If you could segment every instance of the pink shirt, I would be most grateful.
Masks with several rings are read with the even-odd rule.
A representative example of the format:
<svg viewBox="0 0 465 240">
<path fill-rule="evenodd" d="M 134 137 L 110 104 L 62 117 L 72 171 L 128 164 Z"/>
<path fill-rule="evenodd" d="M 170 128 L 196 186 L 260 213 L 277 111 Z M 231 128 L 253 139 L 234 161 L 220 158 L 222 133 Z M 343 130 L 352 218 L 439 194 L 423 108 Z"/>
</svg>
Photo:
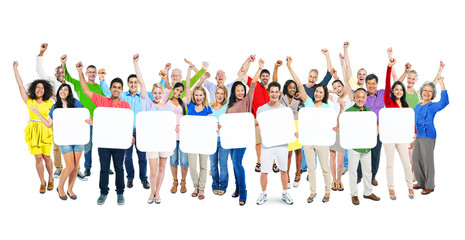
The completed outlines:
<svg viewBox="0 0 465 240">
<path fill-rule="evenodd" d="M 162 99 L 162 103 L 168 105 L 175 114 L 176 116 L 177 125 L 178 125 L 180 124 L 180 120 L 183 115 L 183 110 L 181 106 L 179 105 L 175 105 L 169 98 L 169 96 L 171 92 L 166 89 L 165 88 L 164 94 Z M 184 106 L 187 106 L 187 103 L 186 98 L 183 98 L 182 100 L 184 104 Z M 176 140 L 180 140 L 179 136 L 179 132 L 177 132 L 176 139 Z"/>
</svg>

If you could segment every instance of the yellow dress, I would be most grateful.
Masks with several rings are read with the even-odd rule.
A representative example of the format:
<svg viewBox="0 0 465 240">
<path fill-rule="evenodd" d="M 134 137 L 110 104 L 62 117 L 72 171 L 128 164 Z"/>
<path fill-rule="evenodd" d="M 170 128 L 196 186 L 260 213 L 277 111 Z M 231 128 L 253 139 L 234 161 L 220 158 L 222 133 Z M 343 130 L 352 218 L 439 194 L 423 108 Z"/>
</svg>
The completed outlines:
<svg viewBox="0 0 465 240">
<path fill-rule="evenodd" d="M 25 139 L 28 144 L 28 147 L 31 154 L 36 155 L 43 154 L 47 156 L 50 156 L 53 140 L 53 136 L 52 129 L 47 127 L 42 123 L 37 115 L 31 110 L 31 106 L 37 106 L 40 113 L 44 118 L 48 119 L 50 110 L 54 104 L 52 101 L 48 100 L 45 101 L 40 104 L 37 104 L 37 101 L 28 97 L 26 104 L 28 108 L 30 120 L 24 131 L 25 133 Z"/>
<path fill-rule="evenodd" d="M 292 151 L 300 149 L 302 149 L 302 146 L 298 140 L 297 138 L 296 141 L 293 142 L 288 144 L 288 151 Z M 297 119 L 293 120 L 295 121 L 296 130 L 298 131 L 298 121 Z"/>
</svg>

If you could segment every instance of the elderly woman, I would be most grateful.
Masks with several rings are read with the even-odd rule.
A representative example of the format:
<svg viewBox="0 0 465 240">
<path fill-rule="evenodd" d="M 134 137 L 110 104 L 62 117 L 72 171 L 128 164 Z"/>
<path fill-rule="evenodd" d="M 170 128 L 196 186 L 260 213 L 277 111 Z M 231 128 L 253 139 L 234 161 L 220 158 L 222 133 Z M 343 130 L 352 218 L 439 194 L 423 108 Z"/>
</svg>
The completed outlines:
<svg viewBox="0 0 465 240">
<path fill-rule="evenodd" d="M 414 144 L 414 148 L 412 156 L 414 172 L 417 182 L 412 188 L 417 189 L 423 188 L 421 194 L 426 195 L 434 191 L 434 173 L 435 175 L 434 166 L 434 150 L 436 138 L 436 130 L 434 124 L 434 118 L 437 112 L 445 108 L 449 103 L 448 95 L 443 82 L 444 78 L 442 76 L 438 78 L 441 88 L 441 98 L 439 102 L 432 102 L 436 95 L 436 88 L 433 82 L 426 82 L 421 86 L 420 90 L 422 102 L 415 107 L 415 123 L 417 136 Z"/>
</svg>

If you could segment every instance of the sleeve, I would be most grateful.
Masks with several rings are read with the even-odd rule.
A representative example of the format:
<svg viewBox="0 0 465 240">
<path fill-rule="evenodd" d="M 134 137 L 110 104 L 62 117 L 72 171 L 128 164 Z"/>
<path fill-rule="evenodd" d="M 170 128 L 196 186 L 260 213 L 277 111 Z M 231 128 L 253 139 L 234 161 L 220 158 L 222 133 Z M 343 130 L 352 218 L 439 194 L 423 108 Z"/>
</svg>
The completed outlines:
<svg viewBox="0 0 465 240">
<path fill-rule="evenodd" d="M 357 88 L 357 84 L 355 79 L 352 75 L 350 79 L 349 78 L 349 83 L 352 90 L 356 90 Z"/>
<path fill-rule="evenodd" d="M 67 69 L 66 65 L 63 66 L 63 67 L 65 71 L 65 81 L 70 82 L 73 86 L 74 84 L 75 90 L 77 87 L 79 90 L 80 86 L 80 82 L 77 80 L 71 77 Z M 77 86 L 78 84 L 78 87 Z"/>
<path fill-rule="evenodd" d="M 211 115 L 213 113 L 211 107 L 209 106 L 207 106 L 207 115 Z"/>
<path fill-rule="evenodd" d="M 153 101 L 153 96 L 152 92 L 147 92 L 147 94 L 151 101 Z"/>
<path fill-rule="evenodd" d="M 102 91 L 105 96 L 110 97 L 111 97 L 111 92 L 105 80 L 101 81 L 100 82 L 100 86 Z"/>
<path fill-rule="evenodd" d="M 327 86 L 329 82 L 332 78 L 332 76 L 328 70 L 324 78 L 324 79 L 319 83 L 324 85 Z"/>
<path fill-rule="evenodd" d="M 92 93 L 92 97 L 91 99 L 94 104 L 98 107 L 103 106 L 103 98 L 105 98 L 101 95 L 94 93 Z"/>
<path fill-rule="evenodd" d="M 166 81 L 162 79 L 160 79 L 160 84 L 162 84 L 165 89 L 166 87 Z"/>
<path fill-rule="evenodd" d="M 250 86 L 253 79 L 249 76 L 248 75 L 247 86 L 251 87 Z"/>
<path fill-rule="evenodd" d="M 209 92 L 210 95 L 214 95 L 214 94 L 216 90 L 217 85 L 214 84 L 208 80 L 206 80 L 205 83 L 205 87 Z"/>
<path fill-rule="evenodd" d="M 169 90 L 165 88 L 164 91 L 162 99 L 162 103 L 165 104 L 168 102 L 169 96 L 171 92 L 171 90 L 167 91 Z"/>
<path fill-rule="evenodd" d="M 445 108 L 449 103 L 448 95 L 447 90 L 442 90 L 441 93 L 441 99 L 435 105 L 435 110 L 438 111 L 439 111 Z"/>
<path fill-rule="evenodd" d="M 55 109 L 55 103 L 50 110 L 49 113 L 50 118 L 53 120 L 53 113 Z"/>
<path fill-rule="evenodd" d="M 384 96 L 384 100 L 385 106 L 389 106 L 387 105 L 389 104 L 391 99 L 390 100 L 391 90 L 391 73 L 392 67 L 390 67 L 388 66 L 386 74 L 385 91 Z"/>
<path fill-rule="evenodd" d="M 49 80 L 47 81 L 53 82 L 55 79 L 47 74 L 44 70 L 43 67 L 43 57 L 39 56 L 36 56 L 36 71 L 40 79 Z"/>
<path fill-rule="evenodd" d="M 257 84 L 258 84 L 256 81 L 255 83 L 251 83 L 250 86 L 248 94 L 247 92 L 246 100 L 246 104 L 247 106 L 251 106 L 253 101 L 254 94 L 254 90 L 255 90 Z"/>
<path fill-rule="evenodd" d="M 84 107 L 82 103 L 77 99 L 75 97 L 74 101 L 75 99 L 75 105 L 74 103 L 75 107 L 76 108 L 83 108 Z"/>
<path fill-rule="evenodd" d="M 200 69 L 192 78 L 191 76 L 190 83 L 190 87 L 193 88 L 194 86 L 200 79 L 206 71 L 206 70 L 202 68 L 203 69 Z"/>
</svg>

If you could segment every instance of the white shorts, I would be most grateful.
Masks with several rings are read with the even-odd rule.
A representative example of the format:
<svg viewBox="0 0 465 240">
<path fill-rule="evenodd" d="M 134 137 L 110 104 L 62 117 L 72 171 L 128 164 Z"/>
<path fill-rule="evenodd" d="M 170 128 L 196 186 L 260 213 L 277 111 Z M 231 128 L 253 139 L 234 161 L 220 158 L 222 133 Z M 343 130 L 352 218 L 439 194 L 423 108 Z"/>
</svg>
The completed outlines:
<svg viewBox="0 0 465 240">
<path fill-rule="evenodd" d="M 272 172 L 273 162 L 276 158 L 276 162 L 280 171 L 287 171 L 288 153 L 288 146 L 287 144 L 285 145 L 276 146 L 268 148 L 263 145 L 262 144 L 261 151 L 261 172 L 264 173 L 268 173 Z"/>
<path fill-rule="evenodd" d="M 170 157 L 173 153 L 174 152 L 147 152 L 147 158 L 152 159 L 162 157 L 162 158 L 166 158 Z"/>
</svg>

